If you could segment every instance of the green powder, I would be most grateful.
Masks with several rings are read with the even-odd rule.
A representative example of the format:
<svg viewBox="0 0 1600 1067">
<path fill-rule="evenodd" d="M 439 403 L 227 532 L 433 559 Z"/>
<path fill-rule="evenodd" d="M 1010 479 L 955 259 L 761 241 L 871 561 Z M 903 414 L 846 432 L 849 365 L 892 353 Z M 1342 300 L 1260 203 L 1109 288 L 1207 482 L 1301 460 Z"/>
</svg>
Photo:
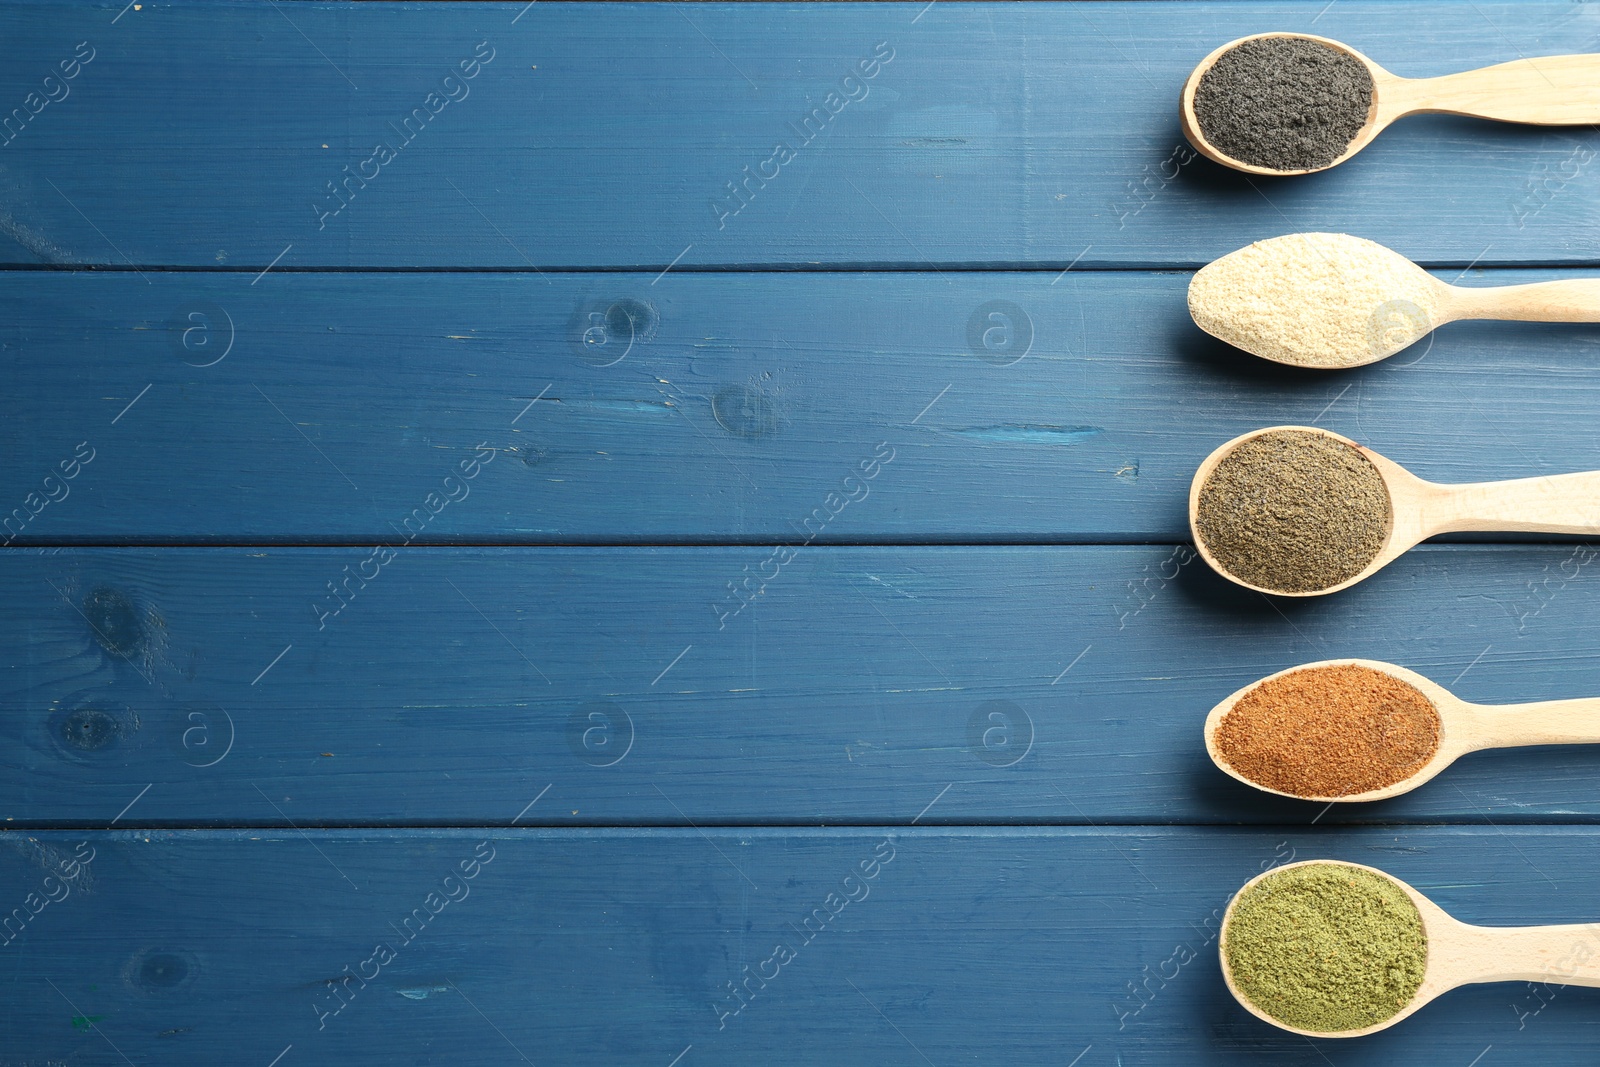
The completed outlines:
<svg viewBox="0 0 1600 1067">
<path fill-rule="evenodd" d="M 1335 586 L 1359 574 L 1380 552 L 1388 535 L 1393 510 L 1380 472 L 1358 449 L 1325 434 L 1304 430 L 1278 430 L 1247 439 L 1226 454 L 1203 483 L 1197 502 L 1197 532 L 1206 549 L 1226 572 L 1252 585 L 1279 592 L 1315 592 Z"/>
<path fill-rule="evenodd" d="M 1238 898 L 1222 936 L 1222 955 L 1235 987 L 1257 1008 L 1292 1028 L 1325 1033 L 1363 1029 L 1390 1018 L 1409 1004 L 1424 979 L 1428 946 L 1419 911 L 1404 891 L 1390 879 L 1360 868 L 1334 863 L 1312 863 L 1269 874 Z"/>
</svg>

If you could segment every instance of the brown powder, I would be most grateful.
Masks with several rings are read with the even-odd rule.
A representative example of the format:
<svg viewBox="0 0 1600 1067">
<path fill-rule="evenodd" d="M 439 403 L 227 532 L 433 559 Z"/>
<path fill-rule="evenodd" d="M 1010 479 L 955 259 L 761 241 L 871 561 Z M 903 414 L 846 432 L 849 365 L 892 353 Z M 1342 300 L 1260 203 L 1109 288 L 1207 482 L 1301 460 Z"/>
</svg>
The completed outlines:
<svg viewBox="0 0 1600 1067">
<path fill-rule="evenodd" d="M 1325 433 L 1286 428 L 1261 434 L 1239 443 L 1218 462 L 1201 487 L 1197 502 L 1196 531 L 1205 548 L 1226 573 L 1258 587 L 1285 593 L 1320 592 L 1355 577 L 1379 554 L 1387 538 L 1392 516 L 1391 502 L 1381 474 L 1359 450 Z"/>
<path fill-rule="evenodd" d="M 1220 721 L 1214 739 L 1221 756 L 1237 773 L 1264 787 L 1308 798 L 1335 798 L 1383 788 L 1409 778 L 1433 756 L 1440 744 L 1440 718 L 1434 705 L 1420 690 L 1384 672 L 1354 664 L 1310 667 L 1264 681 L 1248 691 Z"/>
</svg>

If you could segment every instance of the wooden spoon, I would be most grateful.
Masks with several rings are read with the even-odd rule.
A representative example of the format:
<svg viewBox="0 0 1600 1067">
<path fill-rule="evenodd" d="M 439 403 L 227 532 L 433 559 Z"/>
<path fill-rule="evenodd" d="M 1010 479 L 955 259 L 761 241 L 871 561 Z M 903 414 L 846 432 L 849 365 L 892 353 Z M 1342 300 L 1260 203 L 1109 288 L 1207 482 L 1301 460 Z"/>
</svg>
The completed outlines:
<svg viewBox="0 0 1600 1067">
<path fill-rule="evenodd" d="M 1283 596 L 1316 596 L 1343 590 L 1366 578 L 1427 538 L 1450 532 L 1529 532 L 1586 535 L 1600 534 L 1600 470 L 1493 482 L 1442 484 L 1425 481 L 1384 456 L 1345 437 L 1320 428 L 1297 426 L 1274 426 L 1246 433 L 1221 445 L 1202 462 L 1192 481 L 1189 502 L 1190 527 L 1198 553 L 1221 575 L 1251 590 Z M 1232 574 L 1211 554 L 1199 530 L 1198 509 L 1201 489 L 1216 466 L 1235 447 L 1256 436 L 1284 430 L 1321 434 L 1357 449 L 1377 470 L 1389 495 L 1392 517 L 1383 546 L 1365 568 L 1349 579 L 1320 590 L 1289 592 L 1258 586 Z"/>
<path fill-rule="evenodd" d="M 1207 333 L 1262 358 L 1293 366 L 1340 370 L 1367 365 L 1392 356 L 1448 322 L 1476 319 L 1554 322 L 1600 322 L 1600 278 L 1579 278 L 1494 287 L 1460 287 L 1438 280 L 1404 256 L 1374 242 L 1342 234 L 1291 234 L 1260 241 L 1215 260 L 1196 273 L 1189 286 L 1189 308 L 1196 323 Z M 1352 275 L 1341 257 L 1358 253 L 1368 258 L 1389 259 L 1389 269 Z"/>
<path fill-rule="evenodd" d="M 1508 981 L 1600 987 L 1600 923 L 1519 927 L 1482 927 L 1461 923 L 1405 882 L 1373 867 L 1341 861 L 1314 860 L 1274 867 L 1247 882 L 1233 898 L 1223 916 L 1219 944 L 1223 976 L 1230 991 L 1245 1009 L 1274 1026 L 1310 1037 L 1346 1038 L 1364 1036 L 1393 1026 L 1445 992 L 1467 984 Z M 1320 863 L 1361 869 L 1391 881 L 1411 899 L 1420 913 L 1427 942 L 1427 956 L 1423 981 L 1409 1003 L 1385 1021 L 1363 1029 L 1327 1032 L 1309 1031 L 1286 1025 L 1254 1006 L 1235 984 L 1228 962 L 1227 935 L 1234 908 L 1245 892 L 1262 880 L 1290 868 Z"/>
<path fill-rule="evenodd" d="M 1483 705 L 1466 702 L 1426 677 L 1393 664 L 1361 659 L 1338 659 L 1307 664 L 1280 671 L 1238 690 L 1213 708 L 1204 722 L 1206 751 L 1221 770 L 1240 781 L 1264 791 L 1286 797 L 1321 802 L 1366 802 L 1386 799 L 1411 791 L 1431 780 L 1461 756 L 1478 750 L 1539 745 L 1600 743 L 1600 698 L 1545 701 L 1512 705 Z M 1300 670 L 1352 664 L 1387 674 L 1421 692 L 1433 704 L 1440 717 L 1439 747 L 1431 759 L 1409 777 L 1384 788 L 1340 796 L 1315 796 L 1283 792 L 1258 783 L 1235 770 L 1217 746 L 1216 733 L 1223 719 L 1244 696 L 1266 682 Z"/>
<path fill-rule="evenodd" d="M 1314 35 L 1276 32 L 1246 36 L 1219 47 L 1200 62 L 1188 78 L 1181 94 L 1181 121 L 1184 134 L 1196 149 L 1217 163 L 1248 173 L 1264 175 L 1290 175 L 1310 173 L 1340 164 L 1368 145 L 1386 126 L 1406 115 L 1429 112 L 1455 114 L 1515 123 L 1554 126 L 1600 123 L 1600 55 L 1586 54 L 1549 56 L 1524 59 L 1442 77 L 1415 79 L 1398 77 L 1347 44 Z M 1323 167 L 1299 170 L 1282 170 L 1250 164 L 1234 158 L 1206 141 L 1192 107 L 1199 81 L 1224 53 L 1246 41 L 1274 37 L 1296 37 L 1322 44 L 1352 56 L 1368 69 L 1374 85 L 1367 121 L 1341 155 Z"/>
</svg>

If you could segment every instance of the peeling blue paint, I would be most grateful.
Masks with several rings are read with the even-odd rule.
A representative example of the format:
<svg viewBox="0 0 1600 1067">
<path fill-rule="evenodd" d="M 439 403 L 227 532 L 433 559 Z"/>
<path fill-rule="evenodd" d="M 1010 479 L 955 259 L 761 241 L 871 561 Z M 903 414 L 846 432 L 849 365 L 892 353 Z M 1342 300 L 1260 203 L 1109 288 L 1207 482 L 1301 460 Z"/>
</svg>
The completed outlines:
<svg viewBox="0 0 1600 1067">
<path fill-rule="evenodd" d="M 420 987 L 396 990 L 400 995 L 412 1000 L 424 1000 L 434 993 L 440 993 L 448 991 L 448 986 L 434 986 L 430 987 Z"/>
<path fill-rule="evenodd" d="M 1103 428 L 1092 426 L 1078 426 L 1072 427 L 1031 424 L 1003 424 L 990 426 L 967 428 L 951 431 L 958 435 L 991 442 L 1057 445 L 1071 445 L 1080 443 L 1103 434 Z"/>
</svg>

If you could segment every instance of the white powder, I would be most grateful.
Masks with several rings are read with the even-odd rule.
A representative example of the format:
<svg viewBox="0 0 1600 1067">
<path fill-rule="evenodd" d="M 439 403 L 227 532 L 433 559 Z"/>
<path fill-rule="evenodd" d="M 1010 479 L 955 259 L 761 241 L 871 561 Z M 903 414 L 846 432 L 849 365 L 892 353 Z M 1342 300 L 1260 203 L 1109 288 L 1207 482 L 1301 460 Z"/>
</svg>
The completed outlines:
<svg viewBox="0 0 1600 1067">
<path fill-rule="evenodd" d="M 1305 366 L 1330 367 L 1350 366 L 1389 356 L 1428 334 L 1437 318 L 1438 300 L 1434 280 L 1409 260 L 1374 242 L 1344 234 L 1302 233 L 1261 241 L 1216 260 L 1196 273 L 1189 286 L 1188 303 L 1194 321 L 1209 334 L 1263 358 Z"/>
</svg>

